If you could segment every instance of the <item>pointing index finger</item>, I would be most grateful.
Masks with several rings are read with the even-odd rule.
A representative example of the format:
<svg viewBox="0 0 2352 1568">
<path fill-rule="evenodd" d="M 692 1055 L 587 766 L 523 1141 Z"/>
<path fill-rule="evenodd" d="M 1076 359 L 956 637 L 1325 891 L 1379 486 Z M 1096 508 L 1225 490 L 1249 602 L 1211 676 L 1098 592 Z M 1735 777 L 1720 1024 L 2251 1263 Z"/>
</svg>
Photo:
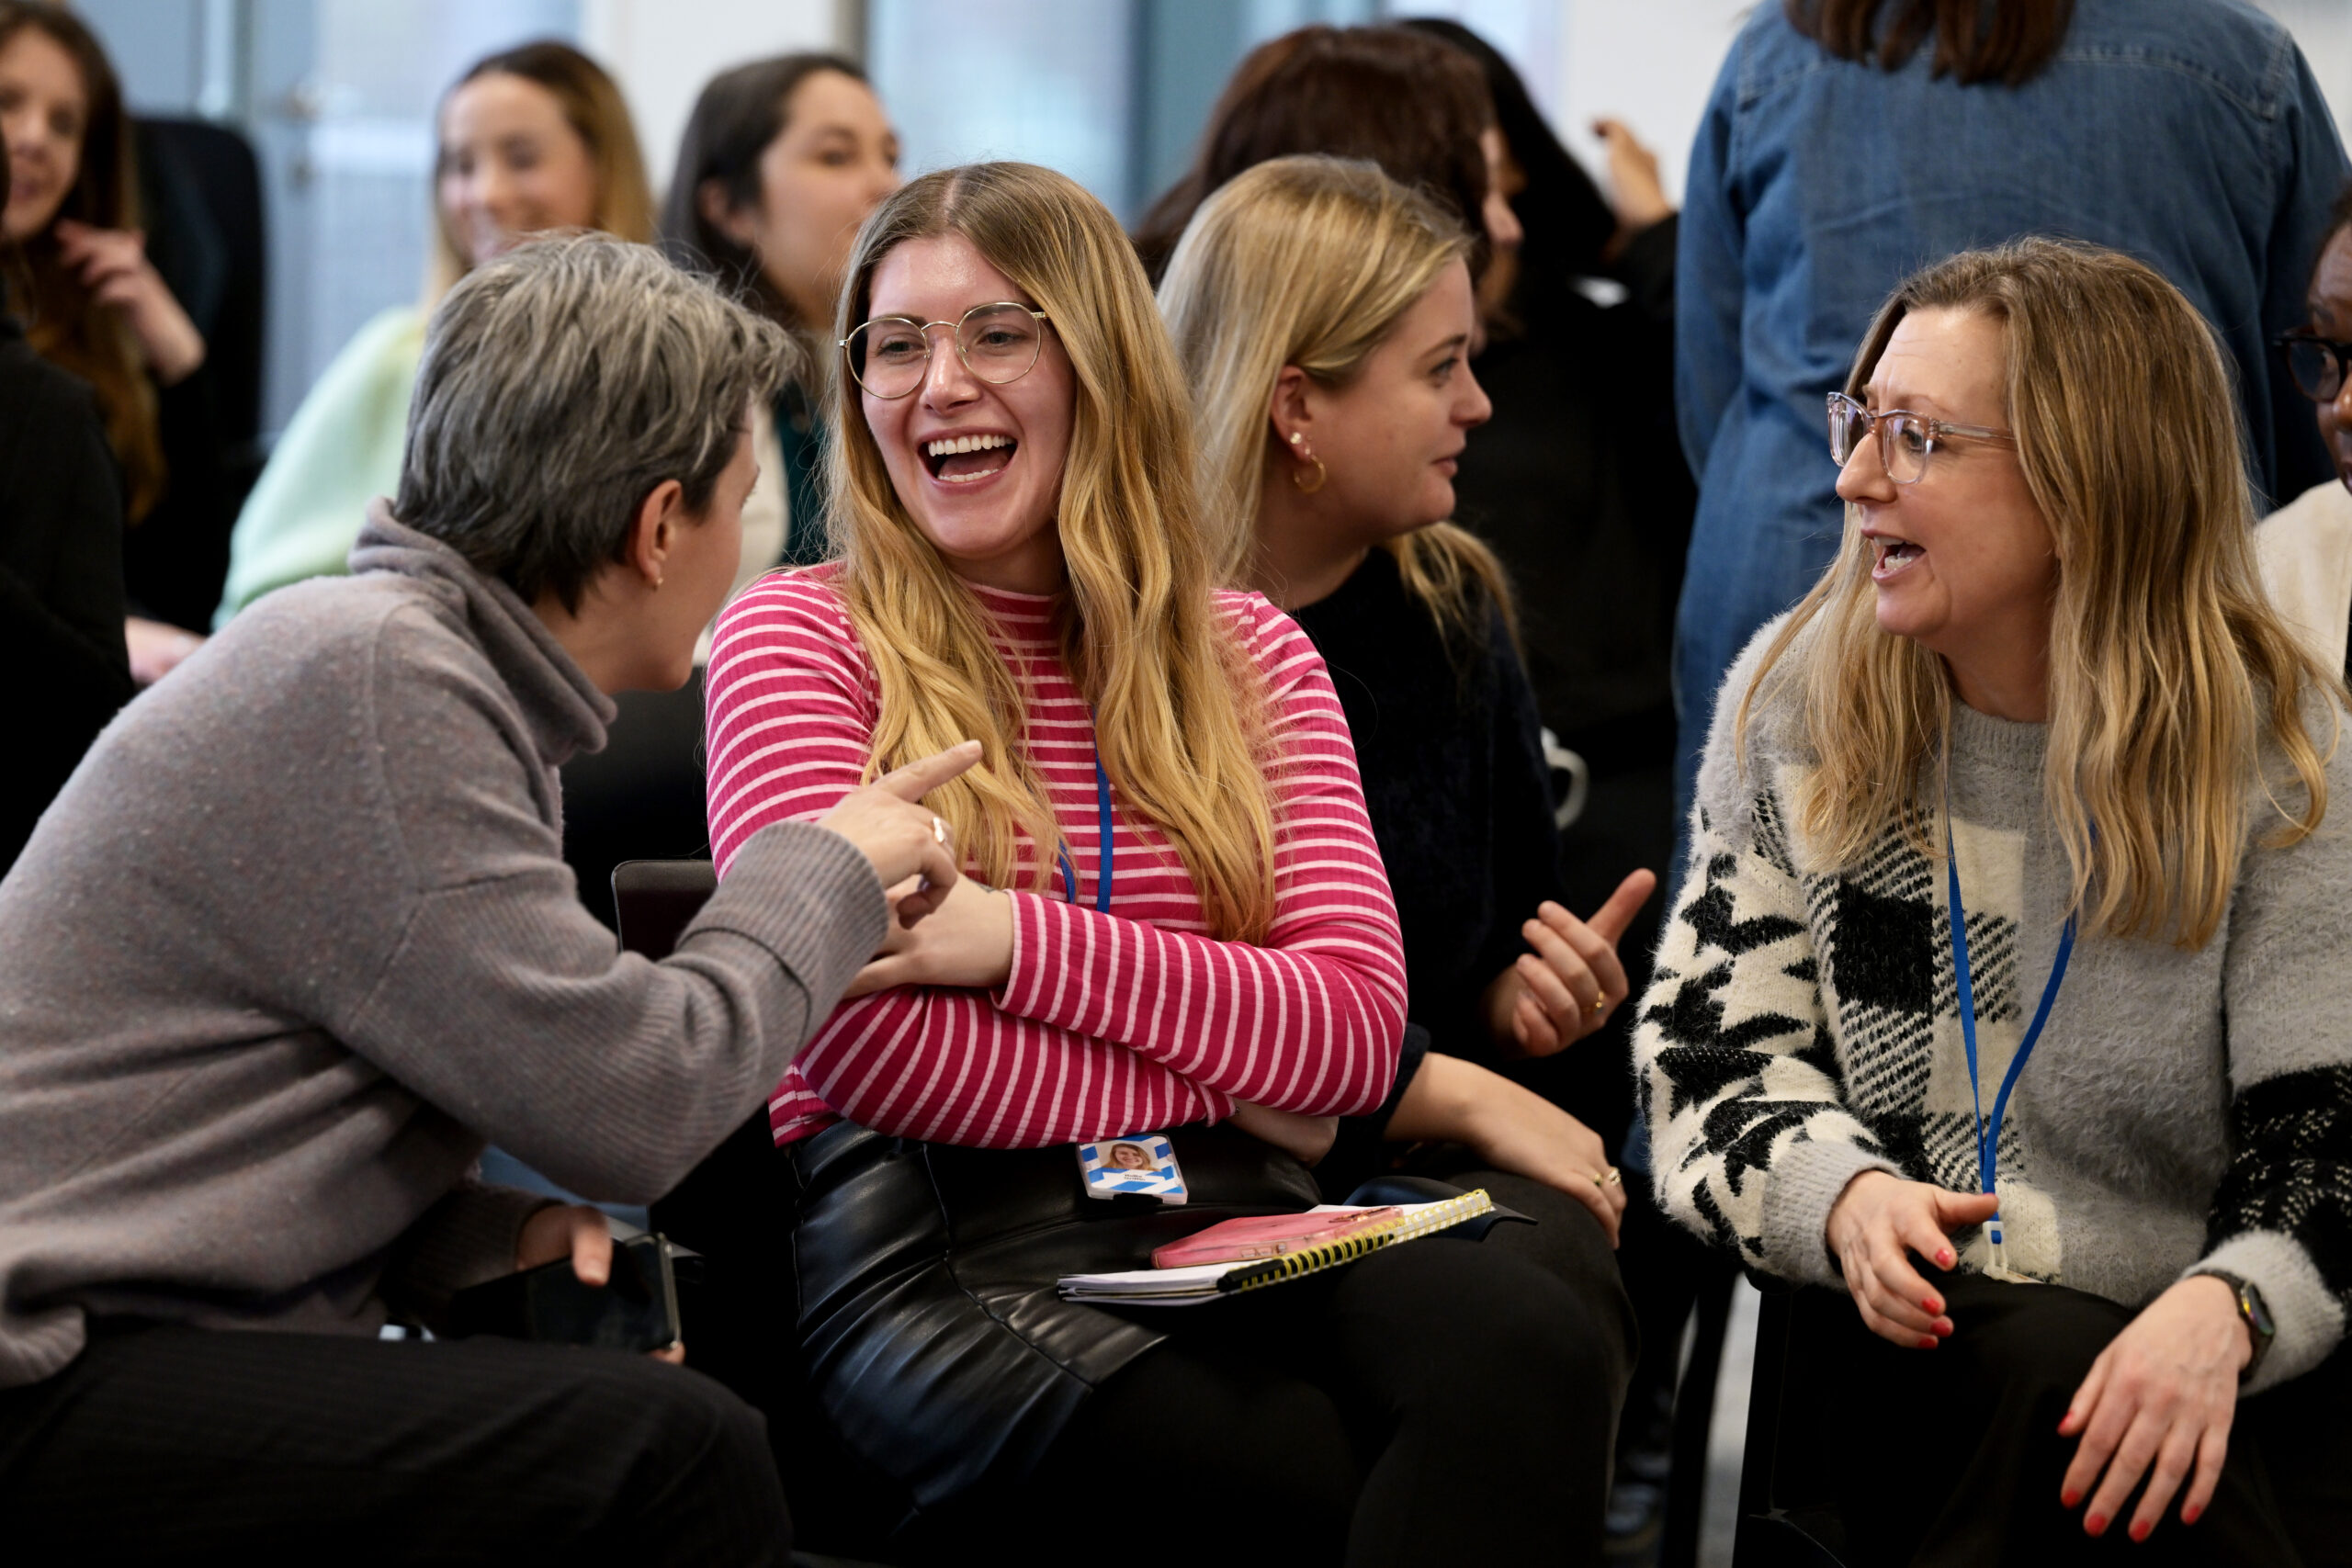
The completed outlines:
<svg viewBox="0 0 2352 1568">
<path fill-rule="evenodd" d="M 962 774 L 981 759 L 983 748 L 978 740 L 966 740 L 943 751 L 918 760 L 880 777 L 876 783 L 889 792 L 910 802 L 919 800 L 923 795 Z"/>
</svg>

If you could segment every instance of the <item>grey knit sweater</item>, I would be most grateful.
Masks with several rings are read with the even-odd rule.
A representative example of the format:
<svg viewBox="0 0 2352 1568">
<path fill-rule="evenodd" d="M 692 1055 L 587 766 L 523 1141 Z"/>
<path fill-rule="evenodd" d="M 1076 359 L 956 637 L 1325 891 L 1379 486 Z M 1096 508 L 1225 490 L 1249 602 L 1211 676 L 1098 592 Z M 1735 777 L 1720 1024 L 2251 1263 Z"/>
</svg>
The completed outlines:
<svg viewBox="0 0 2352 1568">
<path fill-rule="evenodd" d="M 2277 1340 L 2253 1387 L 2267 1386 L 2314 1367 L 2342 1338 L 2352 1280 L 2352 735 L 2328 767 L 2331 809 L 2319 834 L 2286 850 L 2259 848 L 2266 802 L 2250 804 L 2247 847 L 2223 927 L 2199 953 L 2084 931 L 2042 1038 L 2016 1088 L 1996 1153 L 2010 1268 L 2135 1306 L 2203 1264 L 2257 1282 L 2278 1322 Z M 1824 1235 L 1829 1210 L 1853 1176 L 1874 1168 L 1965 1192 L 1978 1190 L 1971 1091 L 1953 981 L 1944 865 L 1889 835 L 1858 865 L 1818 875 L 1792 842 L 1797 789 L 1808 764 L 1788 661 L 1755 710 L 1745 772 L 1734 757 L 1730 724 L 1777 622 L 1754 640 L 1723 684 L 1692 818 L 1693 849 L 1635 1033 L 1660 1201 L 1682 1222 L 1769 1271 L 1826 1284 L 1841 1282 Z M 1999 721 L 1955 704 L 1951 812 L 1968 921 L 1985 1113 L 2048 978 L 2064 918 L 2069 866 L 2043 806 L 2044 727 Z M 1962 1267 L 1982 1267 L 1987 1249 L 1980 1230 L 1963 1238 Z"/>
<path fill-rule="evenodd" d="M 758 1105 L 885 931 L 886 904 L 871 866 L 845 839 L 809 825 L 775 825 L 753 840 L 668 962 L 625 955 L 582 908 L 560 854 L 558 764 L 602 743 L 613 710 L 513 592 L 379 513 L 353 550 L 354 577 L 299 584 L 260 602 L 117 719 L 91 751 L 0 888 L 0 1388 L 40 1380 L 79 1353 L 87 1314 L 130 1314 L 209 1325 L 373 1333 L 391 1304 L 428 1310 L 452 1289 L 512 1269 L 518 1225 L 540 1199 L 477 1186 L 469 1175 L 487 1138 L 588 1196 L 641 1202 L 663 1192 Z"/>
</svg>

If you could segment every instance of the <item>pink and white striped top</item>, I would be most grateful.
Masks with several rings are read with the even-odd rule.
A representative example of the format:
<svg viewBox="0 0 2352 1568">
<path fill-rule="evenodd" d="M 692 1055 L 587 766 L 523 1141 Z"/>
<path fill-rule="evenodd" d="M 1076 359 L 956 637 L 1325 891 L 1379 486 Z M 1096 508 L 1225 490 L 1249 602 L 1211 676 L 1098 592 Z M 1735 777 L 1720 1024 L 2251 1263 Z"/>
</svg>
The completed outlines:
<svg viewBox="0 0 2352 1568">
<path fill-rule="evenodd" d="M 903 986 L 842 1003 L 805 1048 L 771 1099 L 771 1125 L 779 1145 L 811 1135 L 842 1116 L 885 1133 L 970 1146 L 1039 1146 L 1224 1118 L 1238 1099 L 1308 1114 L 1368 1112 L 1383 1102 L 1393 1077 L 1405 1019 L 1406 976 L 1394 904 L 1365 811 L 1349 728 L 1321 660 L 1298 626 L 1258 594 L 1220 593 L 1217 607 L 1267 679 L 1274 756 L 1277 914 L 1264 947 L 1208 937 L 1193 882 L 1163 834 L 1114 804 L 1114 904 L 1107 914 L 1093 908 L 1101 861 L 1091 719 L 1086 701 L 1061 664 L 1046 598 L 978 589 L 997 645 L 1027 694 L 1027 736 L 1079 875 L 1078 900 L 1016 891 L 1012 973 L 998 990 Z M 871 751 L 878 690 L 827 567 L 763 578 L 721 615 L 707 675 L 712 850 L 720 876 L 751 834 L 770 822 L 818 818 L 858 784 Z M 1021 844 L 1024 873 L 1036 849 Z"/>
</svg>

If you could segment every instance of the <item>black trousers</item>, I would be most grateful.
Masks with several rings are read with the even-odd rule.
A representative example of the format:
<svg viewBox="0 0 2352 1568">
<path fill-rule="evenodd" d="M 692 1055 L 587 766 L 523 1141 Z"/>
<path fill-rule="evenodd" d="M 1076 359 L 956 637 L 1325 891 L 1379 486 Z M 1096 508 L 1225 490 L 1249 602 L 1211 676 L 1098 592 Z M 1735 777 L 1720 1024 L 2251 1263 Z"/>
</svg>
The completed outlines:
<svg viewBox="0 0 2352 1568">
<path fill-rule="evenodd" d="M 102 1325 L 74 1363 L 40 1383 L 0 1393 L 0 1555 L 12 1562 L 429 1562 L 497 1564 L 782 1564 L 789 1548 L 784 1504 L 759 1416 L 707 1378 L 639 1356 L 485 1339 L 424 1344 L 329 1336 Z"/>
<path fill-rule="evenodd" d="M 1242 1564 L 1510 1563 L 1515 1568 L 1599 1562 L 1614 1426 L 1634 1352 L 1632 1314 L 1603 1234 L 1584 1209 L 1561 1194 L 1514 1176 L 1475 1172 L 1448 1178 L 1539 1217 L 1541 1225 L 1497 1224 L 1483 1242 L 1438 1237 L 1374 1254 L 1347 1268 L 1209 1306 L 1160 1310 L 1174 1337 L 1104 1383 L 1064 1431 L 1030 1484 L 991 1520 L 958 1522 L 958 1562 L 1103 1560 L 1148 1540 L 1155 1555 Z"/>
<path fill-rule="evenodd" d="M 2095 1358 L 2137 1314 L 2117 1303 L 2064 1287 L 2015 1284 L 1960 1274 L 1941 1277 L 1956 1334 L 1934 1351 L 1904 1350 L 1867 1332 L 1848 1298 L 1807 1292 L 1806 1310 L 1825 1314 L 1826 1420 L 1834 1494 L 1848 1533 L 1849 1564 L 1946 1564 L 2185 1563 L 2275 1568 L 2352 1562 L 2352 1360 L 2341 1352 L 2304 1376 L 2240 1402 L 2221 1483 L 2208 1512 L 2192 1527 L 2179 1522 L 2179 1494 L 2145 1543 L 2128 1540 L 2137 1492 L 2098 1540 L 2083 1533 L 2083 1509 L 2060 1506 L 2061 1482 L 2077 1446 L 2055 1428 Z"/>
</svg>

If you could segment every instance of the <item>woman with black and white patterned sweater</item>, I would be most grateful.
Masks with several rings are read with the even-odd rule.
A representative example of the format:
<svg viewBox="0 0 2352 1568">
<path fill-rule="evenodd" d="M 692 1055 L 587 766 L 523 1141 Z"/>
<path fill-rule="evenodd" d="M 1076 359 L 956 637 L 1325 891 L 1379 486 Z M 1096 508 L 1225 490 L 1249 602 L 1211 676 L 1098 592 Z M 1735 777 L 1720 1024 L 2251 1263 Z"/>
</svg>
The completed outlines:
<svg viewBox="0 0 2352 1568">
<path fill-rule="evenodd" d="M 2339 681 L 2298 647 L 2262 593 L 2246 538 L 2251 510 L 2227 374 L 2207 326 L 2170 284 L 2119 254 L 2034 240 L 1955 257 L 1910 278 L 1882 310 L 1828 418 L 1848 521 L 1841 555 L 1801 605 L 1760 634 L 1726 677 L 1693 811 L 1693 848 L 1636 1034 L 1661 1201 L 1756 1268 L 1849 1292 L 1822 1373 L 1838 1502 L 1858 1562 L 2063 1562 L 2145 1540 L 2136 1556 L 2223 1563 L 2341 1561 L 2351 1445 L 2337 1411 L 2352 1386 L 2340 1345 L 2352 1292 L 2352 834 L 2322 817 L 2352 788 Z"/>
</svg>

